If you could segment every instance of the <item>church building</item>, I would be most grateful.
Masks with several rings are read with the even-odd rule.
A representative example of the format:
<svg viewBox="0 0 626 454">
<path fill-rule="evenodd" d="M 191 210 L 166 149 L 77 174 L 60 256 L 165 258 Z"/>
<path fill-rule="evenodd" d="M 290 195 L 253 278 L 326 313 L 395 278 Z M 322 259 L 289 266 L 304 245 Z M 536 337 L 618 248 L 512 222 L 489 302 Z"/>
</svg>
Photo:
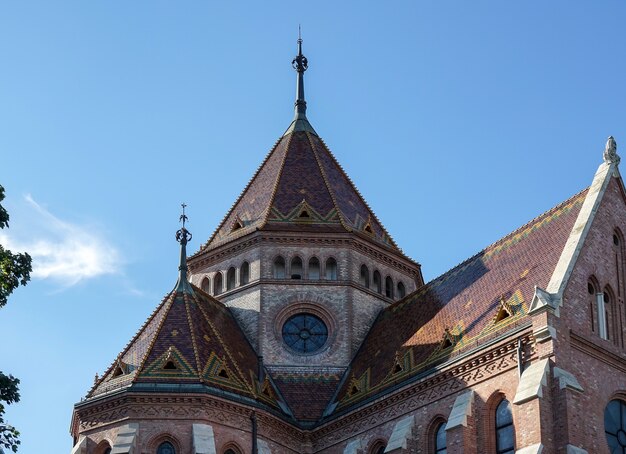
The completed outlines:
<svg viewBox="0 0 626 454">
<path fill-rule="evenodd" d="M 420 264 L 403 254 L 306 117 L 304 75 L 308 65 L 300 40 L 293 66 L 297 74 L 295 116 L 210 238 L 193 255 L 186 254 L 191 235 L 184 210 L 176 237 L 181 247 L 175 286 L 74 409 L 70 429 L 74 454 L 380 454 L 384 453 L 463 454 L 626 454 L 626 350 L 624 346 L 626 278 L 626 193 L 613 137 L 608 138 L 602 160 L 588 188 L 569 198 L 430 282 L 423 282 Z"/>
</svg>

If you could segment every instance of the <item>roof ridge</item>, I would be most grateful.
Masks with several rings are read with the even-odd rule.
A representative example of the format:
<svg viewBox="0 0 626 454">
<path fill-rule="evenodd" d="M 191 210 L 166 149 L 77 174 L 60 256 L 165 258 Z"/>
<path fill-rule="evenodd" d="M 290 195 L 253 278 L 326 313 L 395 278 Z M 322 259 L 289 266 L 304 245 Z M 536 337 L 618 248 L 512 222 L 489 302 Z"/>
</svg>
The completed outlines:
<svg viewBox="0 0 626 454">
<path fill-rule="evenodd" d="M 157 305 L 153 311 L 144 322 L 142 326 L 137 331 L 130 341 L 126 343 L 121 352 L 119 353 L 111 364 L 97 381 L 95 381 L 92 387 L 88 392 L 87 395 L 89 395 L 96 390 L 108 375 L 117 363 L 118 359 L 124 356 L 154 318 L 164 304 L 167 304 L 168 300 L 172 293 L 172 291 L 163 297 L 161 303 Z"/>
<path fill-rule="evenodd" d="M 277 191 L 282 175 L 287 157 L 289 153 L 289 148 L 294 135 L 292 134 L 288 137 L 288 141 L 285 146 L 285 152 L 278 172 L 277 177 L 274 182 L 274 186 L 272 189 L 272 194 L 268 202 L 268 204 L 263 215 L 263 219 L 258 228 L 259 229 L 263 228 L 267 223 L 268 218 L 276 196 Z M 283 139 L 281 138 L 279 142 Z"/>
<path fill-rule="evenodd" d="M 488 249 L 492 248 L 505 241 L 519 232 L 527 228 L 531 225 L 535 223 L 540 219 L 546 217 L 546 216 L 579 197 L 590 188 L 586 187 L 562 202 L 552 207 L 499 239 L 485 247 L 470 257 L 459 263 L 438 276 L 432 279 L 420 288 L 423 288 L 429 286 L 436 281 L 441 279 L 445 276 L 463 265 L 471 261 L 481 254 L 485 253 Z M 395 305 L 395 302 L 394 304 L 387 307 L 391 307 Z"/>
<path fill-rule="evenodd" d="M 283 138 L 281 136 L 271 148 L 248 182 L 235 201 L 228 210 L 209 238 L 205 243 L 200 245 L 200 249 L 190 256 L 194 257 L 208 247 L 215 238 L 222 227 L 226 222 L 230 214 L 241 200 L 273 153 Z"/>
<path fill-rule="evenodd" d="M 177 292 L 176 291 L 172 291 L 169 296 L 169 305 L 166 310 L 155 332 L 154 337 L 150 340 L 150 344 L 146 350 L 144 355 L 139 363 L 136 374 L 133 378 L 132 383 L 136 381 L 138 377 L 143 370 L 145 363 L 151 352 L 162 329 L 164 323 L 166 319 L 170 312 L 175 300 Z"/>
<path fill-rule="evenodd" d="M 343 227 L 349 232 L 354 231 L 347 224 L 344 219 L 344 215 L 337 202 L 334 193 L 329 184 L 327 175 L 322 166 L 318 155 L 317 150 L 308 132 L 305 132 L 308 141 L 311 147 L 312 151 L 318 167 L 322 176 L 323 181 L 326 188 L 330 196 L 334 206 L 339 216 L 340 221 Z"/>
<path fill-rule="evenodd" d="M 196 371 L 201 382 L 202 380 L 202 371 L 200 362 L 199 357 L 198 349 L 195 335 L 194 330 L 193 320 L 190 313 L 190 302 L 188 296 L 185 294 L 183 294 L 183 299 L 187 315 L 187 319 L 190 331 L 192 345 L 196 362 Z"/>
<path fill-rule="evenodd" d="M 322 143 L 332 160 L 339 169 L 341 173 L 346 179 L 352 188 L 360 199 L 364 204 L 380 227 L 385 235 L 389 238 L 392 246 L 405 255 L 401 248 L 397 245 L 395 241 L 368 203 L 354 183 L 351 178 L 343 168 L 343 167 L 336 158 L 328 146 L 322 138 L 318 136 L 321 143 Z"/>
</svg>

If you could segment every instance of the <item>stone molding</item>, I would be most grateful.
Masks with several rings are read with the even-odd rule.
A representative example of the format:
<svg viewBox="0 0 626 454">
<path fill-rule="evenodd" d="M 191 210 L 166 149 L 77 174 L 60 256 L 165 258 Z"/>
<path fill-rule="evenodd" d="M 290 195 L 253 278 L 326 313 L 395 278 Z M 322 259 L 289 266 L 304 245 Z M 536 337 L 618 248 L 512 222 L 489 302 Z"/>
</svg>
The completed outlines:
<svg viewBox="0 0 626 454">
<path fill-rule="evenodd" d="M 588 451 L 584 449 L 580 448 L 570 444 L 566 445 L 566 454 L 588 454 Z"/>
<path fill-rule="evenodd" d="M 415 415 L 409 415 L 396 422 L 394 426 L 390 437 L 384 452 L 385 453 L 401 452 L 407 448 L 408 440 L 413 438 L 412 429 L 415 422 Z"/>
<path fill-rule="evenodd" d="M 474 398 L 474 390 L 470 390 L 457 396 L 447 422 L 445 430 L 447 431 L 459 427 L 467 427 L 467 418 L 472 415 L 472 406 Z"/>
<path fill-rule="evenodd" d="M 567 371 L 557 367 L 553 367 L 553 374 L 554 378 L 558 380 L 560 389 L 564 389 L 567 388 L 576 391 L 580 392 L 584 392 L 584 390 L 574 375 Z"/>
<path fill-rule="evenodd" d="M 111 450 L 111 454 L 137 454 L 136 443 L 137 432 L 139 427 L 137 423 L 128 423 L 118 429 L 117 435 Z"/>
<path fill-rule="evenodd" d="M 549 369 L 549 359 L 544 359 L 535 362 L 525 369 L 520 378 L 516 394 L 513 400 L 513 403 L 519 405 L 535 398 L 541 398 L 543 395 L 542 388 L 547 385 L 547 376 Z"/>
<path fill-rule="evenodd" d="M 198 424 L 194 423 L 192 426 L 192 442 L 193 454 L 216 454 L 214 434 L 212 426 L 205 424 Z"/>
<path fill-rule="evenodd" d="M 538 443 L 516 450 L 516 454 L 540 454 L 544 451 L 543 450 L 544 447 L 542 443 Z"/>
<path fill-rule="evenodd" d="M 78 441 L 71 451 L 71 454 L 86 454 L 87 452 L 87 438 L 83 435 L 81 435 Z"/>
<path fill-rule="evenodd" d="M 594 342 L 570 330 L 570 340 L 572 348 L 573 348 L 602 362 L 626 374 L 626 359 L 619 355 L 610 351 L 605 347 L 598 345 Z"/>
</svg>

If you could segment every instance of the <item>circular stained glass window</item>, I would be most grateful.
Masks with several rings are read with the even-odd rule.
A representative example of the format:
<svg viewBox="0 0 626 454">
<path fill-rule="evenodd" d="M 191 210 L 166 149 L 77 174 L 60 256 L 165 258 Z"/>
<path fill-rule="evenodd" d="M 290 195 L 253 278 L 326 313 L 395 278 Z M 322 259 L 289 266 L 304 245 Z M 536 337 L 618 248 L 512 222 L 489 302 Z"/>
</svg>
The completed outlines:
<svg viewBox="0 0 626 454">
<path fill-rule="evenodd" d="M 328 337 L 328 329 L 325 323 L 318 317 L 314 315 L 306 313 L 301 313 L 290 317 L 285 323 L 282 328 L 282 333 L 283 339 L 287 346 L 300 353 L 312 353 L 322 348 L 326 342 Z"/>
<path fill-rule="evenodd" d="M 626 402 L 619 400 L 613 400 L 606 406 L 604 417 L 605 432 L 607 440 L 611 453 L 615 453 L 626 454 Z"/>
</svg>

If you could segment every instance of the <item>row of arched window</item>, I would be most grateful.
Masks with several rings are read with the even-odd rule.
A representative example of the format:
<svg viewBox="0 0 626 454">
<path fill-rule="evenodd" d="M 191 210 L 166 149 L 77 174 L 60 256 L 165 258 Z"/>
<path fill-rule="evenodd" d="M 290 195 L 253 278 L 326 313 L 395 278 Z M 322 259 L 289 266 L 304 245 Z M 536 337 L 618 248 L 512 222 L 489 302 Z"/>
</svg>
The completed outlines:
<svg viewBox="0 0 626 454">
<path fill-rule="evenodd" d="M 155 454 L 179 454 L 173 444 L 169 441 L 164 441 L 158 445 L 157 449 Z M 235 447 L 236 446 L 229 445 L 223 453 L 224 454 L 242 454 L 242 451 Z M 104 447 L 100 447 L 97 451 L 103 454 L 111 454 L 112 449 L 107 442 Z"/>
<path fill-rule="evenodd" d="M 308 261 L 306 271 L 302 259 L 297 256 L 293 257 L 288 264 L 282 256 L 278 256 L 273 260 L 272 273 L 273 279 L 286 279 L 284 278 L 299 280 L 299 279 L 320 280 L 322 277 L 326 280 L 338 280 L 338 268 L 336 259 L 331 257 L 322 262 L 316 257 L 311 257 Z"/>
<path fill-rule="evenodd" d="M 237 284 L 237 269 L 234 267 L 230 267 L 225 274 L 225 280 L 223 272 L 219 271 L 213 276 L 213 280 L 208 276 L 203 277 L 200 288 L 207 293 L 217 295 L 233 289 L 237 286 L 242 286 L 248 284 L 250 281 L 250 264 L 245 260 L 239 268 L 239 281 Z M 224 289 L 224 283 L 226 284 Z"/>
<path fill-rule="evenodd" d="M 515 450 L 515 434 L 511 403 L 506 399 L 502 399 L 495 408 L 491 418 L 491 443 L 488 445 L 495 447 L 495 454 L 514 454 Z M 427 452 L 430 454 L 447 454 L 447 439 L 446 426 L 447 422 L 442 417 L 438 417 L 429 425 L 430 429 L 428 435 L 428 445 Z M 384 440 L 379 439 L 374 441 L 367 452 L 369 454 L 384 454 L 387 444 Z"/>
<path fill-rule="evenodd" d="M 360 266 L 359 284 L 378 293 L 383 294 L 383 283 L 381 274 L 378 270 L 374 270 L 372 277 L 372 284 L 370 287 L 370 272 L 367 266 L 364 264 Z M 387 298 L 396 299 L 394 298 L 401 299 L 406 295 L 406 289 L 402 281 L 398 281 L 396 287 L 391 276 L 386 276 L 384 283 L 384 294 Z"/>
<path fill-rule="evenodd" d="M 331 257 L 322 262 L 317 256 L 311 257 L 306 263 L 298 256 L 293 257 L 288 263 L 283 256 L 277 256 L 274 260 L 272 266 L 272 278 L 280 279 L 338 280 L 338 266 L 335 258 Z M 207 276 L 203 277 L 200 286 L 203 291 L 216 296 L 240 286 L 250 283 L 250 264 L 245 260 L 239 268 L 231 266 L 226 272 L 218 271 L 211 277 Z M 391 299 L 402 299 L 406 294 L 406 289 L 404 284 L 401 280 L 394 284 L 393 278 L 389 275 L 385 277 L 384 282 L 380 272 L 375 269 L 371 275 L 367 266 L 363 264 L 360 268 L 359 284 Z"/>
</svg>

